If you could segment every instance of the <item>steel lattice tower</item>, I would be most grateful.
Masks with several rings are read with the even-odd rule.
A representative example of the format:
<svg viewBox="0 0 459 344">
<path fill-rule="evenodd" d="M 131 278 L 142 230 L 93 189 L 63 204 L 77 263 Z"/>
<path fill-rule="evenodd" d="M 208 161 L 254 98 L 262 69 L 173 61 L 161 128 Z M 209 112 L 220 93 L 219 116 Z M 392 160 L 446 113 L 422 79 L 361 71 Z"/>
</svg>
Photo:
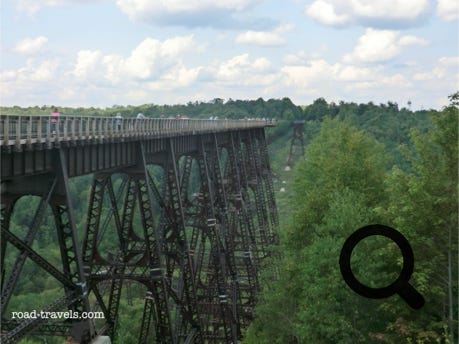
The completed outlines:
<svg viewBox="0 0 459 344">
<path fill-rule="evenodd" d="M 300 157 L 304 157 L 304 126 L 305 120 L 297 120 L 292 123 L 292 132 L 291 143 L 288 157 L 287 161 L 287 165 L 290 169 L 293 165 L 295 160 Z"/>
</svg>

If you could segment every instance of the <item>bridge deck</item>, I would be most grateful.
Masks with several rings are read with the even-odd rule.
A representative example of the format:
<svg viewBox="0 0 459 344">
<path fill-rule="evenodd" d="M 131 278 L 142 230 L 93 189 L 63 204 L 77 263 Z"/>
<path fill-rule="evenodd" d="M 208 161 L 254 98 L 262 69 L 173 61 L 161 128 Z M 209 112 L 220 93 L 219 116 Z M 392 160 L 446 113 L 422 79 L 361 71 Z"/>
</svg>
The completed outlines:
<svg viewBox="0 0 459 344">
<path fill-rule="evenodd" d="M 216 132 L 273 126 L 274 122 L 267 120 L 218 120 L 184 119 L 146 118 L 145 119 L 125 118 L 121 120 L 113 117 L 93 117 L 71 116 L 60 116 L 56 124 L 51 122 L 52 116 L 40 116 L 2 115 L 0 122 L 0 147 L 9 149 L 22 150 L 25 146 L 30 149 L 37 144 L 44 144 L 44 148 L 51 149 L 61 142 L 75 143 L 80 142 L 96 143 L 129 141 L 134 140 L 200 134 L 208 132 Z"/>
</svg>

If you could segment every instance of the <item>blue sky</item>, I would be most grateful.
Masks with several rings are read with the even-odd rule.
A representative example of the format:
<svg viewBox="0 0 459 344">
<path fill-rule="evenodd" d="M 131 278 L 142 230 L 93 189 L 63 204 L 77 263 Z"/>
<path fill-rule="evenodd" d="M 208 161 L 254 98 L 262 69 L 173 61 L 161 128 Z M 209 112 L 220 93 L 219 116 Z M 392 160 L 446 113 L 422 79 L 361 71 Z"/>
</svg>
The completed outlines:
<svg viewBox="0 0 459 344">
<path fill-rule="evenodd" d="M 17 105 L 24 106 L 41 105 L 109 107 L 113 105 L 172 104 L 211 100 L 218 97 L 223 99 L 290 98 L 298 105 L 306 105 L 321 97 L 329 101 L 344 101 L 384 103 L 391 100 L 405 107 L 410 100 L 414 109 L 440 108 L 447 104 L 447 96 L 459 90 L 459 2 L 455 0 L 295 0 L 113 0 L 3 0 L 1 4 L 1 67 L 0 72 L 1 104 L 5 106 Z"/>
</svg>

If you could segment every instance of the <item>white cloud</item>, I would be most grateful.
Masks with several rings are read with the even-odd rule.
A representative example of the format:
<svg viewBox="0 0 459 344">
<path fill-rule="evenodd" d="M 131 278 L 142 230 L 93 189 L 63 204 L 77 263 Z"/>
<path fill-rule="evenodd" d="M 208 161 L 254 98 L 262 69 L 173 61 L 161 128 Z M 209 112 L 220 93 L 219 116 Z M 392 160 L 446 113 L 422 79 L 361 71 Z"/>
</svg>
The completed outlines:
<svg viewBox="0 0 459 344">
<path fill-rule="evenodd" d="M 262 84 L 266 82 L 270 71 L 271 64 L 269 60 L 263 57 L 256 58 L 251 61 L 249 54 L 241 54 L 222 62 L 215 68 L 212 69 L 215 74 L 215 79 L 220 82 L 230 83 L 233 84 L 238 83 L 247 85 L 248 84 Z"/>
<path fill-rule="evenodd" d="M 366 26 L 379 27 L 391 27 L 394 25 L 406 25 L 421 19 L 430 9 L 429 0 L 375 0 L 371 1 L 363 0 L 353 0 L 349 1 L 341 0 L 315 0 L 312 4 L 305 7 L 305 13 L 312 18 L 322 24 L 336 26 L 354 23 Z"/>
<path fill-rule="evenodd" d="M 48 39 L 47 37 L 43 36 L 38 36 L 40 37 L 32 38 L 26 38 L 20 41 L 15 45 L 14 50 L 15 51 L 23 54 L 30 55 L 34 54 L 40 51 L 45 44 L 47 43 Z"/>
<path fill-rule="evenodd" d="M 446 71 L 445 68 L 439 67 L 434 67 L 431 71 L 425 72 L 418 72 L 414 74 L 413 79 L 413 80 L 420 81 L 424 81 L 442 78 L 445 74 Z"/>
<path fill-rule="evenodd" d="M 351 19 L 349 15 L 344 13 L 345 14 L 337 14 L 333 5 L 328 2 L 321 0 L 316 0 L 309 6 L 305 7 L 305 13 L 311 17 L 315 19 L 321 23 L 327 25 L 340 25 L 349 23 Z"/>
<path fill-rule="evenodd" d="M 162 61 L 158 61 L 160 57 L 161 53 L 161 48 L 162 44 L 159 40 L 148 38 L 143 41 L 133 50 L 131 54 L 127 59 L 123 61 L 122 66 L 123 72 L 127 74 L 130 78 L 146 79 L 153 77 L 155 72 L 157 71 L 155 67 Z"/>
<path fill-rule="evenodd" d="M 142 79 L 155 78 L 163 72 L 177 63 L 185 52 L 193 48 L 193 35 L 187 36 L 180 36 L 169 39 L 162 42 L 158 40 L 149 38 L 140 43 L 134 50 L 128 58 L 124 61 L 123 66 L 124 70 L 128 75 L 129 77 Z"/>
<path fill-rule="evenodd" d="M 286 93 L 294 101 L 300 104 L 305 104 L 318 97 L 323 97 L 329 101 L 337 101 L 341 100 L 359 102 L 366 102 L 371 101 L 385 103 L 392 100 L 400 104 L 405 104 L 408 100 L 412 101 L 414 109 L 434 107 L 439 108 L 444 105 L 443 101 L 448 94 L 454 93 L 457 89 L 459 77 L 459 57 L 453 56 L 442 57 L 434 61 L 430 69 L 426 69 L 423 65 L 417 64 L 408 65 L 395 71 L 388 65 L 381 64 L 359 65 L 348 63 L 343 60 L 339 62 L 333 63 L 325 59 L 315 59 L 307 56 L 302 51 L 297 54 L 290 54 L 284 60 L 286 64 L 280 68 L 282 77 L 276 85 L 276 91 Z M 443 102 L 436 102 L 437 98 Z"/>
<path fill-rule="evenodd" d="M 250 7 L 259 2 L 259 0 L 222 0 L 218 1 L 212 0 L 157 0 L 153 1 L 149 0 L 117 0 L 116 4 L 132 21 L 146 21 L 160 24 L 190 26 L 199 26 L 215 24 L 222 21 L 224 15 L 229 15 L 232 13 L 242 11 Z"/>
<path fill-rule="evenodd" d="M 209 9 L 219 8 L 220 9 L 241 11 L 259 1 L 249 0 L 222 0 L 218 1 L 210 0 L 160 0 L 156 1 L 144 0 L 118 0 L 117 5 L 125 12 L 133 16 L 139 15 L 141 11 L 150 12 L 156 11 L 168 13 L 179 12 L 198 12 L 205 11 Z"/>
<path fill-rule="evenodd" d="M 381 69 L 380 67 L 358 67 L 350 65 L 339 65 L 337 74 L 337 78 L 342 81 L 351 82 L 360 82 L 364 81 L 373 80 L 374 76 L 378 74 Z"/>
<path fill-rule="evenodd" d="M 99 65 L 102 57 L 102 53 L 98 50 L 94 51 L 85 50 L 78 52 L 77 61 L 74 69 L 72 73 L 78 79 L 84 79 L 88 77 L 97 73 L 99 69 Z"/>
<path fill-rule="evenodd" d="M 240 34 L 236 38 L 236 43 L 243 43 L 259 45 L 266 46 L 274 46 L 281 45 L 285 44 L 285 40 L 282 36 L 275 32 L 263 31 L 252 31 L 250 30 Z"/>
<path fill-rule="evenodd" d="M 419 37 L 408 35 L 401 37 L 399 31 L 367 29 L 365 33 L 359 38 L 353 50 L 350 54 L 345 55 L 343 59 L 346 63 L 377 62 L 387 61 L 395 57 L 401 52 L 403 47 L 414 45 L 426 45 L 427 41 Z"/>
<path fill-rule="evenodd" d="M 305 65 L 287 65 L 282 67 L 281 70 L 284 76 L 284 83 L 288 85 L 294 85 L 301 88 L 312 86 L 317 82 L 325 80 L 328 78 L 330 78 L 337 73 L 337 69 L 339 69 L 339 65 L 335 64 L 333 65 L 329 63 L 322 59 L 316 60 L 311 60 Z"/>
<path fill-rule="evenodd" d="M 55 77 L 57 66 L 57 62 L 48 60 L 41 63 L 37 66 L 32 69 L 31 67 L 32 72 L 30 74 L 30 80 L 37 82 L 45 82 L 52 81 Z"/>
<path fill-rule="evenodd" d="M 281 68 L 282 78 L 282 85 L 309 93 L 314 95 L 318 89 L 325 93 L 330 89 L 340 89 L 344 87 L 349 90 L 376 87 L 385 77 L 387 82 L 397 79 L 394 77 L 386 76 L 382 66 L 362 67 L 351 65 L 344 63 L 330 63 L 323 59 L 309 59 L 301 65 L 296 64 L 292 65 L 287 64 Z M 408 84 L 404 83 L 405 87 Z"/>
<path fill-rule="evenodd" d="M 424 46 L 428 44 L 428 41 L 422 38 L 415 36 L 410 35 L 406 35 L 399 38 L 398 43 L 400 46 L 419 45 Z"/>
<path fill-rule="evenodd" d="M 459 57 L 455 56 L 456 57 L 442 57 L 438 59 L 439 64 L 446 66 L 452 66 L 458 68 L 459 68 Z"/>
<path fill-rule="evenodd" d="M 33 59 L 28 59 L 25 66 L 15 69 L 7 70 L 0 72 L 0 87 L 2 90 L 2 98 L 5 99 L 10 98 L 28 100 L 34 99 L 35 104 L 43 104 L 41 98 L 43 93 L 50 94 L 49 90 L 58 87 L 58 70 L 60 66 L 59 62 L 56 60 L 51 60 L 37 61 Z"/>
<path fill-rule="evenodd" d="M 264 46 L 276 46 L 285 44 L 286 42 L 285 38 L 281 35 L 284 33 L 291 30 L 294 27 L 291 25 L 281 25 L 271 31 L 256 31 L 250 30 L 239 34 L 236 38 L 236 43 L 242 43 L 259 45 Z"/>
<path fill-rule="evenodd" d="M 9 70 L 2 72 L 1 77 L 0 77 L 2 81 L 14 82 L 28 82 L 37 83 L 50 81 L 55 78 L 57 69 L 60 64 L 55 60 L 47 60 L 38 62 L 33 59 L 27 59 L 26 66 L 13 70 Z"/>
<path fill-rule="evenodd" d="M 113 84 L 118 84 L 122 80 L 124 76 L 119 72 L 123 69 L 124 61 L 123 57 L 116 55 L 107 55 L 102 58 L 102 69 L 104 72 L 104 77 L 108 80 Z"/>
<path fill-rule="evenodd" d="M 380 17 L 403 19 L 412 19 L 417 17 L 429 9 L 429 0 L 374 0 L 370 2 L 366 0 L 353 0 L 351 2 L 354 13 L 363 18 L 382 18 Z"/>
<path fill-rule="evenodd" d="M 187 66 L 188 54 L 202 49 L 194 40 L 192 35 L 173 37 L 169 39 L 161 40 L 146 38 L 135 47 L 126 56 L 115 54 L 105 54 L 100 50 L 81 50 L 76 53 L 73 63 L 59 64 L 57 60 L 49 60 L 28 59 L 26 66 L 15 69 L 0 71 L 0 88 L 8 91 L 3 92 L 5 99 L 27 99 L 26 101 L 40 104 L 55 103 L 57 99 L 80 106 L 87 105 L 127 102 L 152 102 L 152 95 L 169 93 L 168 97 L 169 101 L 173 101 L 173 95 L 178 93 L 182 89 L 193 86 L 204 66 Z M 263 60 L 255 60 L 253 65 L 257 68 L 263 67 Z"/>
<path fill-rule="evenodd" d="M 90 3 L 96 0 L 37 0 L 19 0 L 17 4 L 18 10 L 31 14 L 35 13 L 42 8 L 45 7 L 59 6 L 67 4 L 84 3 Z"/>
<path fill-rule="evenodd" d="M 459 57 L 442 57 L 438 59 L 438 60 L 435 66 L 429 71 L 424 71 L 418 72 L 414 74 L 413 79 L 419 81 L 438 80 L 442 80 L 446 77 L 454 78 L 457 73 L 459 69 Z M 457 78 L 456 81 L 456 88 L 457 86 Z"/>
<path fill-rule="evenodd" d="M 459 18 L 459 2 L 456 0 L 437 0 L 437 14 L 442 18 L 445 20 L 449 21 L 451 20 L 455 20 Z"/>
<path fill-rule="evenodd" d="M 418 66 L 416 71 L 412 76 L 412 82 L 416 84 L 416 92 L 413 96 L 418 98 L 417 102 L 423 107 L 428 106 L 425 102 L 433 104 L 438 108 L 448 105 L 449 102 L 446 96 L 455 93 L 459 86 L 458 82 L 459 78 L 459 57 L 455 56 L 438 58 L 429 68 L 425 66 Z"/>
<path fill-rule="evenodd" d="M 413 85 L 412 84 L 406 77 L 399 73 L 396 74 L 387 76 L 386 76 L 381 79 L 382 83 L 389 86 L 395 86 L 410 87 Z"/>
<path fill-rule="evenodd" d="M 147 86 L 149 90 L 154 91 L 163 91 L 168 90 L 172 91 L 178 88 L 188 87 L 196 81 L 198 77 L 200 71 L 204 67 L 188 68 L 182 63 L 180 63 L 175 66 L 166 72 L 157 80 L 148 83 Z"/>
<path fill-rule="evenodd" d="M 160 78 L 162 74 L 169 72 L 170 69 L 179 64 L 187 51 L 194 49 L 195 45 L 192 35 L 187 36 L 179 36 L 162 41 L 151 38 L 147 38 L 134 48 L 130 55 L 126 58 L 118 55 L 104 55 L 99 51 L 79 51 L 76 63 L 72 73 L 78 80 L 83 81 L 87 79 L 96 80 L 104 79 L 114 84 L 128 81 L 151 80 Z"/>
</svg>

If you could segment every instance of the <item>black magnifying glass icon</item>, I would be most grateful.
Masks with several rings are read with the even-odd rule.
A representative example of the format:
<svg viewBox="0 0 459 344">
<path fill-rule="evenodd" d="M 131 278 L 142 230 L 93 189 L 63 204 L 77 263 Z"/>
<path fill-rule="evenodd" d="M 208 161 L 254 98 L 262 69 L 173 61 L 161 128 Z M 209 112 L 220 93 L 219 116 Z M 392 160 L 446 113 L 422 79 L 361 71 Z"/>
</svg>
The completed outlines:
<svg viewBox="0 0 459 344">
<path fill-rule="evenodd" d="M 348 237 L 344 244 L 340 254 L 339 262 L 341 273 L 345 281 L 352 290 L 357 293 L 368 298 L 381 299 L 397 294 L 403 298 L 412 309 L 419 309 L 424 305 L 425 301 L 422 295 L 411 285 L 408 282 L 414 270 L 414 257 L 412 249 L 407 239 L 398 231 L 388 226 L 377 224 L 373 224 L 361 228 L 357 230 Z M 379 235 L 384 236 L 394 241 L 401 250 L 403 258 L 403 265 L 402 270 L 398 278 L 391 284 L 382 288 L 371 288 L 361 283 L 353 274 L 350 261 L 352 252 L 356 245 L 362 240 L 372 235 Z"/>
</svg>

